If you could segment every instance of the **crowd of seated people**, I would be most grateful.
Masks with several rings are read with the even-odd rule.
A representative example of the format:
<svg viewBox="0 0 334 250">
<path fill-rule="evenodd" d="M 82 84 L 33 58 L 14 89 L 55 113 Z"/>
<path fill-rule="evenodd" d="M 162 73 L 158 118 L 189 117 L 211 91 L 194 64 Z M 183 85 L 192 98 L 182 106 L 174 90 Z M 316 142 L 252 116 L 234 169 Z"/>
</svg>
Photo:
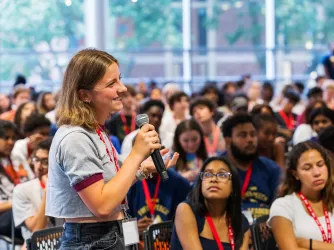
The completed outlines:
<svg viewBox="0 0 334 250">
<path fill-rule="evenodd" d="M 122 97 L 123 109 L 120 113 L 112 114 L 104 127 L 108 132 L 112 143 L 119 155 L 120 162 L 128 156 L 135 141 L 138 130 L 134 119 L 138 113 L 148 114 L 149 121 L 158 132 L 163 149 L 180 154 L 175 166 L 168 170 L 169 180 L 163 182 L 158 174 L 133 184 L 127 196 L 130 216 L 137 218 L 141 242 L 138 248 L 143 249 L 143 234 L 150 225 L 170 220 L 174 222 L 171 244 L 171 249 L 220 249 L 219 243 L 226 249 L 248 249 L 251 245 L 250 227 L 257 218 L 268 215 L 268 224 L 280 249 L 334 249 L 331 233 L 334 228 L 334 176 L 333 171 L 334 163 L 334 81 L 327 79 L 309 90 L 304 98 L 302 85 L 297 83 L 284 86 L 281 93 L 275 93 L 275 89 L 270 82 L 260 83 L 246 77 L 243 81 L 221 84 L 210 82 L 197 92 L 190 95 L 182 91 L 176 83 L 167 83 L 160 89 L 154 84 L 149 89 L 144 82 L 134 85 L 127 85 L 127 93 Z M 48 155 L 53 136 L 58 128 L 55 113 L 57 93 L 43 92 L 37 94 L 23 84 L 17 84 L 9 94 L 0 93 L 0 235 L 11 236 L 11 224 L 14 220 L 16 236 L 28 239 L 37 230 L 55 226 L 55 219 L 45 216 L 45 190 L 48 179 Z"/>
</svg>

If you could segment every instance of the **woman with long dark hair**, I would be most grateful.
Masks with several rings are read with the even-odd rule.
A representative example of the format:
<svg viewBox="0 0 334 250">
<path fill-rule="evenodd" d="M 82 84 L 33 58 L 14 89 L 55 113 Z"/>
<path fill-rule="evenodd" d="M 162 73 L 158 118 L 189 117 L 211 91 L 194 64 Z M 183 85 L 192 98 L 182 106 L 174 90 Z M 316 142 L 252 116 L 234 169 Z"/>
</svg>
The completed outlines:
<svg viewBox="0 0 334 250">
<path fill-rule="evenodd" d="M 334 189 L 333 160 L 326 150 L 317 143 L 312 141 L 308 141 L 296 145 L 291 151 L 285 179 L 279 191 L 279 198 L 273 203 L 270 212 L 270 217 L 267 224 L 272 227 L 273 234 L 280 249 L 334 249 L 332 237 L 332 233 L 334 229 L 334 217 L 333 213 L 334 207 Z"/>
<path fill-rule="evenodd" d="M 173 146 L 173 151 L 179 153 L 179 159 L 175 166 L 175 170 L 181 175 L 189 181 L 193 182 L 198 174 L 201 167 L 203 163 L 207 158 L 207 154 L 205 145 L 204 140 L 204 136 L 201 128 L 199 124 L 193 119 L 189 119 L 182 122 L 178 125 L 175 131 Z"/>
<path fill-rule="evenodd" d="M 177 208 L 171 243 L 173 250 L 182 249 L 189 249 L 193 250 L 198 249 L 213 249 L 238 250 L 244 250 L 248 249 L 249 233 L 249 225 L 247 220 L 243 215 L 241 211 L 241 190 L 239 177 L 236 169 L 225 157 L 212 157 L 207 160 L 201 169 L 200 178 L 196 181 L 195 185 L 188 198 L 188 201 L 180 204 Z"/>
</svg>

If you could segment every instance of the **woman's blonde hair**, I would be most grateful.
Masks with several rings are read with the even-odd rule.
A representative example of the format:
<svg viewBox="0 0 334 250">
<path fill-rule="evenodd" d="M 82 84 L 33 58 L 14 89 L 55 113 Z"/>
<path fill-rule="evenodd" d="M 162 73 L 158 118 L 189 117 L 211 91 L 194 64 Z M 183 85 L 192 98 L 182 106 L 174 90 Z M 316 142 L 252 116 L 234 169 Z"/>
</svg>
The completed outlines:
<svg viewBox="0 0 334 250">
<path fill-rule="evenodd" d="M 108 67 L 114 63 L 118 64 L 118 61 L 112 56 L 106 52 L 94 49 L 84 49 L 76 54 L 70 61 L 65 73 L 56 109 L 57 123 L 58 127 L 64 125 L 81 126 L 94 131 L 98 125 L 94 109 L 92 108 L 90 104 L 83 101 L 79 98 L 78 91 L 81 89 L 92 90 L 98 81 L 102 79 Z"/>
</svg>

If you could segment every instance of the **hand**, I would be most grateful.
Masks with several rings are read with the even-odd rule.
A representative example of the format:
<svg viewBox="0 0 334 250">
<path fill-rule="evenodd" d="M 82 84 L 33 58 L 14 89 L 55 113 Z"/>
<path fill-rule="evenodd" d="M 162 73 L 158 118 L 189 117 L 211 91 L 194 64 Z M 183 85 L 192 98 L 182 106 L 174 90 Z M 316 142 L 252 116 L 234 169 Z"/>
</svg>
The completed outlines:
<svg viewBox="0 0 334 250">
<path fill-rule="evenodd" d="M 156 173 L 156 169 L 152 159 L 151 156 L 141 163 L 141 168 L 144 173 L 152 174 L 150 173 Z M 168 156 L 167 157 L 165 161 L 164 161 L 166 169 L 167 169 L 175 165 L 179 157 L 179 155 L 178 153 L 174 153 L 172 159 Z M 161 149 L 160 152 L 162 156 L 166 155 L 169 151 L 169 149 Z"/>
<path fill-rule="evenodd" d="M 142 219 L 138 220 L 138 225 L 137 223 L 139 234 L 142 235 L 143 231 L 145 231 L 149 225 L 150 226 L 153 222 L 153 220 L 152 219 L 147 217 L 148 216 L 143 217 Z"/>
<path fill-rule="evenodd" d="M 153 125 L 147 124 L 145 124 L 138 132 L 132 150 L 130 154 L 135 156 L 140 162 L 144 161 L 154 150 L 159 149 L 160 149 L 161 146 L 158 134 L 155 130 Z"/>
<path fill-rule="evenodd" d="M 275 138 L 275 142 L 273 143 L 278 144 L 284 144 L 285 146 L 286 142 L 286 139 L 284 137 L 280 136 L 280 137 Z"/>
</svg>

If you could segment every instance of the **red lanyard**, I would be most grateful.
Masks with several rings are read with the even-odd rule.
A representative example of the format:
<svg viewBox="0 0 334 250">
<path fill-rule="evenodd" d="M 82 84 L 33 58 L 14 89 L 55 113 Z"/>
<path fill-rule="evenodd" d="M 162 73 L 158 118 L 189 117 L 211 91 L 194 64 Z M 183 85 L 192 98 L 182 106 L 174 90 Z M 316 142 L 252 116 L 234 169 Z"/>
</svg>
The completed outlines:
<svg viewBox="0 0 334 250">
<path fill-rule="evenodd" d="M 45 185 L 42 181 L 41 179 L 40 181 L 40 185 L 43 190 L 45 189 Z"/>
<path fill-rule="evenodd" d="M 6 174 L 11 180 L 15 185 L 20 184 L 20 177 L 16 170 L 15 172 L 14 166 L 12 162 L 10 157 L 7 158 L 7 159 L 9 163 L 7 166 L 4 166 L 3 164 L 3 168 L 6 173 Z"/>
<path fill-rule="evenodd" d="M 101 141 L 104 143 L 106 150 L 107 153 L 111 162 L 114 162 L 116 170 L 117 173 L 119 170 L 118 160 L 117 157 L 116 152 L 110 140 L 109 136 L 107 136 L 112 150 L 112 158 L 110 152 L 104 139 L 102 135 L 102 131 L 100 127 L 96 130 L 96 131 L 99 136 Z M 122 202 L 122 204 L 124 204 L 126 203 L 125 198 Z"/>
<path fill-rule="evenodd" d="M 250 182 L 252 171 L 252 165 L 251 163 L 247 171 L 243 185 L 241 191 L 242 198 L 243 198 L 248 188 Z"/>
<path fill-rule="evenodd" d="M 144 193 L 148 207 L 150 211 L 151 216 L 153 219 L 154 215 L 154 208 L 156 204 L 159 191 L 161 180 L 161 178 L 159 174 L 154 194 L 153 199 L 152 201 L 148 185 L 146 179 L 143 179 L 142 181 L 144 192 Z"/>
<path fill-rule="evenodd" d="M 331 225 L 328 212 L 323 203 L 323 206 L 324 212 L 327 229 L 327 235 L 329 236 L 326 236 L 326 234 L 319 220 L 307 199 L 306 198 L 300 191 L 298 194 L 302 201 L 305 205 L 309 213 L 312 217 L 316 223 L 320 230 L 323 238 L 323 242 L 332 243 L 332 234 Z"/>
<path fill-rule="evenodd" d="M 124 126 L 124 130 L 126 135 L 128 135 L 128 134 L 136 129 L 135 114 L 136 113 L 132 113 L 131 116 L 131 130 L 130 130 L 128 125 L 127 122 L 124 112 L 120 112 L 120 116 Z"/>
<path fill-rule="evenodd" d="M 207 152 L 209 156 L 214 156 L 216 152 L 219 138 L 219 127 L 217 126 L 215 126 L 213 133 L 213 142 L 211 145 L 207 136 L 204 136 L 204 140 Z"/>
<path fill-rule="evenodd" d="M 293 130 L 294 128 L 294 118 L 291 112 L 289 115 L 289 117 L 282 109 L 279 113 L 280 115 L 284 121 L 288 129 Z"/>
<path fill-rule="evenodd" d="M 112 157 L 106 143 L 103 137 L 101 128 L 99 127 L 96 131 L 99 136 L 101 141 L 104 143 L 106 150 L 107 153 L 111 162 L 114 162 L 116 169 L 117 173 L 119 171 L 119 167 L 116 153 L 114 148 L 108 136 L 108 140 L 110 144 L 112 151 Z"/>
<path fill-rule="evenodd" d="M 210 227 L 212 233 L 214 237 L 216 242 L 219 249 L 220 250 L 224 250 L 224 248 L 221 242 L 218 234 L 215 227 L 213 222 L 211 216 L 207 215 L 208 216 L 205 216 L 208 223 Z M 232 250 L 234 250 L 235 246 L 234 241 L 234 235 L 233 231 L 230 220 L 229 222 L 228 229 L 228 234 Z"/>
</svg>

